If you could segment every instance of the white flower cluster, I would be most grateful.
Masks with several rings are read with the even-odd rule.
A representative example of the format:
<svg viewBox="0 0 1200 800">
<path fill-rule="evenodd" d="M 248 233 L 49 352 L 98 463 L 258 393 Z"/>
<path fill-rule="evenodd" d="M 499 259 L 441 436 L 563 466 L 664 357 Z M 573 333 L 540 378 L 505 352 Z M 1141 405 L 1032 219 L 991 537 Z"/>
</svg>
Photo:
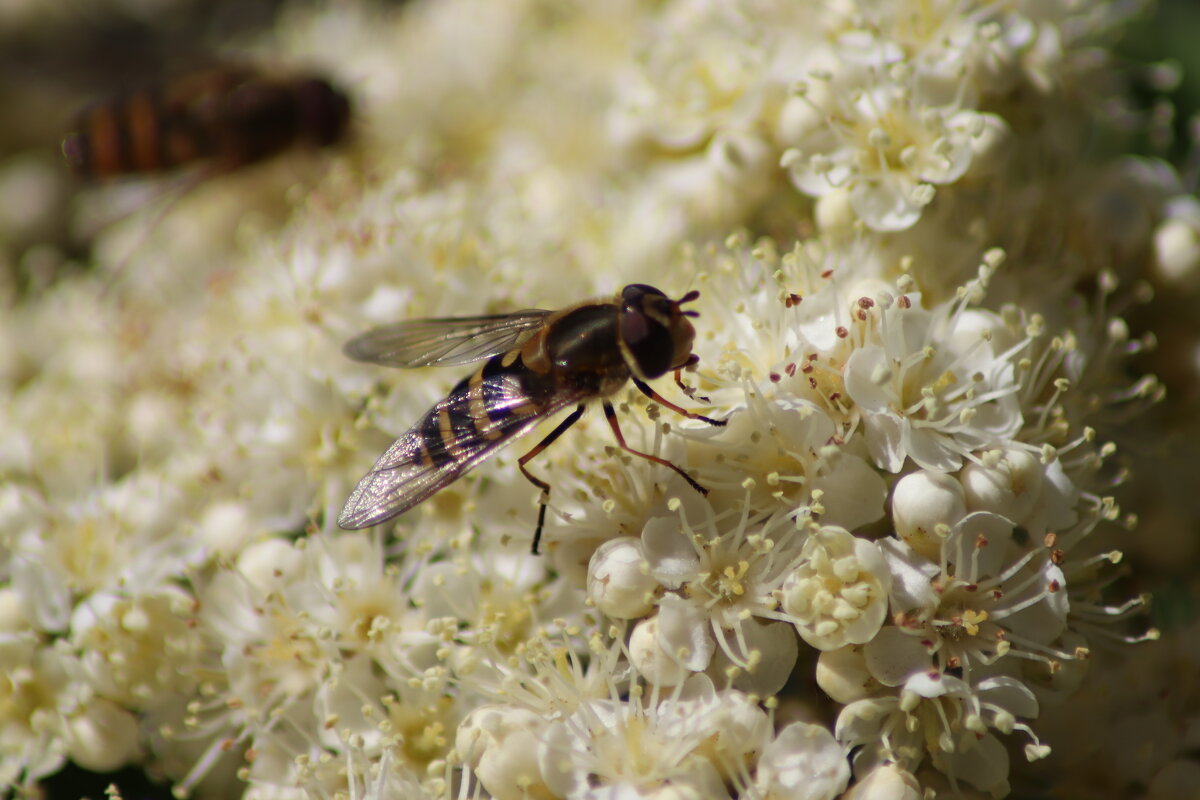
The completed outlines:
<svg viewBox="0 0 1200 800">
<path fill-rule="evenodd" d="M 1119 588 L 1116 485 L 1125 476 L 1110 439 L 1162 394 L 1154 378 L 1131 381 L 1129 358 L 1147 349 L 1117 312 L 1140 296 L 1126 287 L 1151 270 L 1182 286 L 1200 267 L 1200 215 L 1168 166 L 1085 154 L 1077 142 L 1107 119 L 1115 70 L 1098 47 L 1130 10 L 1102 0 L 979 2 L 971 0 L 669 0 L 665 3 L 436 0 L 383 8 L 352 2 L 285 13 L 265 57 L 323 63 L 355 94 L 356 138 L 347 153 L 286 159 L 196 186 L 146 234 L 139 214 L 103 232 L 92 268 L 18 300 L 0 322 L 0 656 L 0 782 L 26 792 L 69 760 L 97 772 L 134 762 L 188 793 L 214 797 L 810 800 L 1005 796 L 1016 776 L 1068 797 L 1098 753 L 1071 744 L 1063 770 L 1038 772 L 1089 718 L 1073 700 L 1098 643 L 1147 638 L 1143 597 Z M 629 390 L 612 397 L 628 444 L 685 468 L 706 495 L 661 466 L 618 449 L 602 420 L 586 418 L 530 465 L 552 485 L 541 557 L 529 554 L 537 497 L 507 451 L 384 527 L 354 534 L 335 527 L 340 504 L 377 455 L 463 376 L 432 371 L 390 375 L 346 360 L 340 344 L 364 328 L 402 319 L 560 306 L 634 282 L 655 283 L 674 298 L 696 288 L 698 367 L 658 391 L 726 425 L 683 419 Z M 1180 735 L 1160 761 L 1112 768 L 1122 786 L 1182 787 L 1198 767 Z M 1200 697 L 1187 697 L 1177 714 L 1200 721 Z"/>
</svg>

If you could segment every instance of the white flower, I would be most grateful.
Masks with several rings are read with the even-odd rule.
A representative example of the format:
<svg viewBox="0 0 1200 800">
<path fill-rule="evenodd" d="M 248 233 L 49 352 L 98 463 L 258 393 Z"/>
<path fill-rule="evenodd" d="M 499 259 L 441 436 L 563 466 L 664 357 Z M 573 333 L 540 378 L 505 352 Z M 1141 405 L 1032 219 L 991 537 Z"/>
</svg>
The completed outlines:
<svg viewBox="0 0 1200 800">
<path fill-rule="evenodd" d="M 647 31 L 646 40 L 638 49 L 639 68 L 633 80 L 625 79 L 619 86 L 617 126 L 653 140 L 658 145 L 673 151 L 687 152 L 703 147 L 717 131 L 732 127 L 751 128 L 767 99 L 766 51 L 762 45 L 763 21 L 734 6 L 717 2 L 687 0 L 669 4 L 664 18 Z"/>
<path fill-rule="evenodd" d="M 409 596 L 420 607 L 420 620 L 435 619 L 443 633 L 437 658 L 448 662 L 460 675 L 470 675 L 473 682 L 486 683 L 484 675 L 525 647 L 539 633 L 545 635 L 581 624 L 582 596 L 561 582 L 548 582 L 546 561 L 529 553 L 523 541 L 519 548 L 487 547 L 485 542 L 476 542 L 472 550 L 459 553 L 452 559 L 424 565 L 416 569 Z M 391 647 L 405 653 L 418 644 L 409 627 L 401 640 Z"/>
<path fill-rule="evenodd" d="M 255 762 L 255 780 L 269 786 L 297 780 L 298 757 L 319 750 L 313 737 L 279 737 L 274 728 L 284 719 L 289 730 L 303 731 L 338 712 L 352 728 L 355 716 L 337 708 L 337 695 L 328 682 L 337 681 L 358 689 L 354 711 L 364 707 L 360 698 L 384 693 L 378 679 L 407 681 L 417 675 L 436 678 L 438 636 L 426 631 L 427 619 L 411 606 L 395 571 L 386 569 L 377 539 L 368 534 L 345 534 L 335 539 L 318 535 L 287 548 L 274 541 L 248 548 L 240 559 L 243 570 L 219 572 L 201 594 L 199 620 L 210 637 L 222 645 L 220 657 L 228 683 L 207 688 L 221 700 L 188 721 L 191 727 L 219 737 L 247 737 L 265 756 L 262 764 Z M 372 657 L 370 669 L 348 659 L 356 652 Z M 271 763 L 284 770 L 275 774 Z M 336 736 L 336 727 L 325 736 Z"/>
<path fill-rule="evenodd" d="M 844 790 L 850 778 L 850 770 L 844 749 L 827 729 L 818 725 L 796 722 L 784 728 L 763 750 L 758 763 L 755 787 L 768 800 L 831 800 Z"/>
<path fill-rule="evenodd" d="M 856 71 L 809 95 L 808 84 L 802 84 L 783 112 L 781 136 L 789 147 L 780 161 L 800 191 L 816 198 L 842 188 L 849 190 L 849 200 L 859 217 L 875 231 L 899 231 L 912 227 L 920 218 L 924 207 L 933 199 L 932 185 L 947 185 L 960 179 L 972 164 L 974 140 L 988 130 L 987 115 L 923 96 L 923 85 L 906 78 L 906 67 L 899 64 L 888 66 L 889 78 L 875 77 L 872 86 L 851 89 L 843 85 L 861 77 Z"/>
<path fill-rule="evenodd" d="M 756 508 L 772 508 L 794 513 L 820 499 L 820 520 L 852 530 L 880 519 L 887 487 L 877 472 L 849 448 L 840 447 L 842 433 L 828 414 L 810 401 L 781 390 L 765 397 L 757 391 L 746 389 L 745 407 L 730 416 L 728 426 L 712 431 L 690 431 L 689 439 L 703 446 L 694 445 L 688 453 L 702 484 L 713 493 L 714 502 L 729 502 L 746 494 L 749 477 L 750 504 Z"/>
<path fill-rule="evenodd" d="M 932 653 L 941 669 L 960 669 L 969 682 L 974 670 L 987 667 L 1015 649 L 1024 657 L 1045 662 L 1049 668 L 1050 656 L 1072 658 L 1052 645 L 1066 631 L 1069 606 L 1066 578 L 1053 553 L 1023 539 L 1006 519 L 984 511 L 966 515 L 949 533 L 935 562 L 894 538 L 880 542 L 893 577 L 891 602 L 900 628 L 881 631 L 881 638 L 867 647 L 868 658 L 874 646 L 890 653 L 890 659 L 911 648 L 916 667 L 903 667 L 888 679 L 880 678 L 885 684 L 898 685 Z M 910 636 L 913 644 L 906 646 L 900 641 L 904 633 Z"/>
<path fill-rule="evenodd" d="M 1061 37 L 1056 26 L 1068 21 L 1069 3 L 1040 3 L 1026 11 L 1021 3 L 997 7 L 981 6 L 964 15 L 962 6 L 951 0 L 926 3 L 917 9 L 874 0 L 853 5 L 854 14 L 832 14 L 826 24 L 846 28 L 838 37 L 839 51 L 848 61 L 865 66 L 884 62 L 883 53 L 889 62 L 905 56 L 925 94 L 948 101 L 960 98 L 973 103 L 979 96 L 1013 91 L 1022 77 L 1045 91 L 1046 64 L 1035 70 L 1035 62 L 1052 60 L 1049 43 L 1039 46 L 1039 35 L 1052 40 L 1061 59 Z"/>
<path fill-rule="evenodd" d="M 870 640 L 880 628 L 886 615 L 891 578 L 879 548 L 874 542 L 854 537 L 842 528 L 822 526 L 809 532 L 801 551 L 801 563 L 785 580 L 780 590 L 781 606 L 805 642 L 821 650 L 834 650 L 849 644 L 861 644 Z"/>
<path fill-rule="evenodd" d="M 878 467 L 898 473 L 907 457 L 926 469 L 945 472 L 957 469 L 970 451 L 1011 439 L 1022 426 L 1021 409 L 1015 396 L 1021 385 L 1015 362 L 1022 352 L 1021 343 L 1012 344 L 1003 320 L 987 311 L 964 309 L 957 303 L 928 312 L 916 307 L 911 296 L 902 296 L 877 310 L 878 328 L 872 327 L 868 340 L 854 351 L 845 365 L 846 391 L 862 411 L 867 444 Z"/>
<path fill-rule="evenodd" d="M 6 635 L 0 641 L 0 710 L 0 780 L 7 786 L 25 788 L 32 792 L 36 781 L 57 771 L 66 760 L 68 747 L 64 738 L 63 715 L 74 704 L 70 688 L 71 660 L 56 649 L 38 646 L 32 636 Z"/>
<path fill-rule="evenodd" d="M 194 624 L 195 599 L 174 586 L 159 586 L 151 593 L 124 596 L 107 593 L 94 594 L 74 609 L 70 625 L 70 641 L 78 652 L 81 675 L 96 692 L 127 707 L 145 712 L 172 696 L 184 696 L 195 689 L 196 679 L 185 666 L 197 664 L 205 650 L 205 641 Z"/>
<path fill-rule="evenodd" d="M 64 632 L 69 625 L 73 604 L 95 591 L 126 584 L 150 593 L 184 565 L 201 561 L 197 544 L 175 534 L 175 522 L 180 512 L 180 491 L 158 475 L 140 475 L 79 500 L 48 506 L 31 494 L 22 494 L 11 523 L 19 533 L 10 538 L 11 580 L 21 597 L 24 614 L 42 630 Z"/>
<path fill-rule="evenodd" d="M 547 785 L 557 795 L 589 800 L 669 797 L 718 799 L 731 797 L 723 781 L 721 750 L 710 751 L 709 741 L 721 742 L 726 715 L 721 711 L 720 697 L 705 676 L 694 676 L 662 700 L 594 701 L 585 704 L 564 720 L 553 724 L 543 739 L 539 758 Z M 658 794 L 669 785 L 672 794 Z"/>
<path fill-rule="evenodd" d="M 707 501 L 694 497 L 677 504 L 678 518 L 660 517 L 648 522 L 641 537 L 649 572 L 667 591 L 658 601 L 660 647 L 681 664 L 696 672 L 706 669 L 718 648 L 732 664 L 753 674 L 760 663 L 771 663 L 784 681 L 796 656 L 793 636 L 759 636 L 753 618 L 771 619 L 776 602 L 771 593 L 779 586 L 795 557 L 802 538 L 791 521 L 778 515 L 762 521 L 749 519 L 745 513 L 716 516 Z M 765 644 L 772 649 L 763 651 L 754 644 Z M 783 623 L 767 622 L 768 629 Z"/>
<path fill-rule="evenodd" d="M 458 729 L 455 747 L 463 761 L 491 796 L 502 800 L 551 793 L 542 776 L 540 761 L 540 745 L 549 735 L 550 723 L 529 710 L 500 706 L 483 705 L 471 712 Z"/>
<path fill-rule="evenodd" d="M 297 773 L 296 784 L 307 797 L 332 796 L 340 791 L 348 791 L 350 796 L 364 800 L 387 800 L 400 797 L 415 800 L 440 800 L 448 795 L 448 789 L 442 776 L 425 774 L 407 769 L 395 759 L 393 749 L 384 750 L 382 754 L 377 754 L 360 743 L 352 741 L 344 745 L 338 757 L 313 759 L 303 758 L 303 768 Z"/>
<path fill-rule="evenodd" d="M 954 677 L 933 671 L 915 674 L 906 681 L 898 694 L 855 701 L 843 709 L 837 720 L 836 737 L 847 748 L 866 745 L 854 755 L 855 775 L 862 776 L 889 760 L 913 772 L 928 754 L 933 765 L 950 778 L 987 791 L 1006 792 L 1009 767 L 1008 752 L 992 732 L 1008 733 L 1017 727 L 1028 733 L 1028 727 L 1016 724 L 1016 717 L 1037 717 L 1038 705 L 1031 692 L 1013 678 L 990 678 L 973 687 Z"/>
</svg>

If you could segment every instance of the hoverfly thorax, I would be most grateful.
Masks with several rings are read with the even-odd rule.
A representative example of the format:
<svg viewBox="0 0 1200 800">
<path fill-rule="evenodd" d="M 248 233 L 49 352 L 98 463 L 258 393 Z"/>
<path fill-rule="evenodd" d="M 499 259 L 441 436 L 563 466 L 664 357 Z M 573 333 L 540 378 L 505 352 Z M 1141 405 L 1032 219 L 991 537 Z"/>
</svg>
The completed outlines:
<svg viewBox="0 0 1200 800">
<path fill-rule="evenodd" d="M 693 290 L 676 302 L 654 287 L 641 284 L 631 284 L 622 289 L 618 314 L 618 340 L 623 357 L 635 376 L 642 380 L 652 380 L 690 362 L 695 332 L 688 318 L 697 316 L 696 311 L 681 311 L 681 305 L 698 298 L 699 292 Z"/>
</svg>

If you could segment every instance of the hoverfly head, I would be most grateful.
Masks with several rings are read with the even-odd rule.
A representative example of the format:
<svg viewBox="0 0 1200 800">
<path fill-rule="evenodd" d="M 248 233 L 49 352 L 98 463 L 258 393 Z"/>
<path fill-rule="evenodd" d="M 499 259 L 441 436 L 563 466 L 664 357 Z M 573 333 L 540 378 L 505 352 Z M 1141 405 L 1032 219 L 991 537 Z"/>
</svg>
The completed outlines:
<svg viewBox="0 0 1200 800">
<path fill-rule="evenodd" d="M 688 318 L 697 316 L 696 311 L 683 311 L 680 305 L 695 300 L 700 294 L 694 289 L 678 300 L 672 300 L 656 288 L 641 284 L 631 284 L 622 289 L 619 306 L 619 342 L 624 357 L 635 376 L 643 380 L 652 380 L 673 369 L 683 366 L 690 361 L 695 332 Z"/>
</svg>

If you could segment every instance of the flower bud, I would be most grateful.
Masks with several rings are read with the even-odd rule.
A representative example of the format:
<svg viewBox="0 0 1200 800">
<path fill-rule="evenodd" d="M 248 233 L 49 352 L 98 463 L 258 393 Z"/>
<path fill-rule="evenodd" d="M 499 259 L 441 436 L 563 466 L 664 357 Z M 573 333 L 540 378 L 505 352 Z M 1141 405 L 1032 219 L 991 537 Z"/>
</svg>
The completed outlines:
<svg viewBox="0 0 1200 800">
<path fill-rule="evenodd" d="M 905 476 L 894 487 L 892 499 L 893 524 L 897 536 L 921 554 L 934 561 L 938 560 L 943 536 L 936 531 L 937 526 L 944 525 L 947 530 L 958 522 L 967 512 L 964 490 L 961 484 L 950 475 L 926 470 L 921 470 Z"/>
<path fill-rule="evenodd" d="M 545 720 L 534 713 L 525 709 L 488 705 L 473 710 L 458 728 L 455 745 L 465 764 L 471 768 L 490 796 L 498 800 L 550 796 L 539 769 L 539 735 L 545 727 Z"/>
<path fill-rule="evenodd" d="M 816 666 L 815 677 L 819 687 L 836 702 L 844 705 L 867 696 L 880 685 L 872 677 L 868 671 L 861 646 L 857 645 L 821 652 Z"/>
<path fill-rule="evenodd" d="M 629 656 L 633 665 L 646 680 L 653 684 L 664 687 L 675 686 L 692 673 L 667 654 L 659 644 L 659 620 L 656 615 L 639 621 L 635 626 L 630 637 L 629 646 Z"/>
<path fill-rule="evenodd" d="M 646 616 L 653 609 L 654 595 L 659 583 L 644 569 L 645 559 L 640 540 L 635 537 L 621 537 L 604 542 L 594 553 L 589 563 L 587 583 L 588 596 L 601 612 L 616 619 L 633 619 Z"/>
<path fill-rule="evenodd" d="M 107 700 L 95 699 L 86 705 L 81 712 L 68 720 L 65 727 L 65 741 L 70 759 L 78 766 L 94 772 L 109 772 L 117 769 L 135 758 L 139 750 L 139 736 L 137 719 L 132 713 Z"/>
<path fill-rule="evenodd" d="M 1007 518 L 1017 524 L 1021 524 L 1031 511 L 1040 494 L 1044 472 L 1035 456 L 1023 450 L 1010 449 L 1003 452 L 1003 456 L 993 465 L 968 462 L 957 476 L 963 488 L 966 506 L 969 511 L 988 511 Z"/>
<path fill-rule="evenodd" d="M 842 800 L 920 800 L 923 796 L 920 784 L 912 774 L 893 764 L 885 764 L 877 767 L 862 779 L 843 796 Z"/>
</svg>

